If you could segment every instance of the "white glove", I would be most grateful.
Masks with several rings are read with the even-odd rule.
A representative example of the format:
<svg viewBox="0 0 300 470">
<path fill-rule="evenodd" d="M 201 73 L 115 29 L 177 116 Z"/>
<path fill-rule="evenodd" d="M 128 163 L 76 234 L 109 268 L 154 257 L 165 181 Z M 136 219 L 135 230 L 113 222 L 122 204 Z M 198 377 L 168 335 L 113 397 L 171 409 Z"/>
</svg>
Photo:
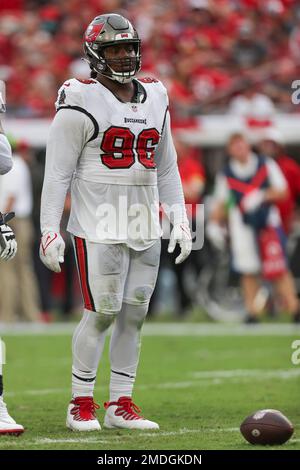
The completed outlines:
<svg viewBox="0 0 300 470">
<path fill-rule="evenodd" d="M 259 207 L 263 202 L 265 198 L 265 194 L 264 190 L 254 189 L 244 196 L 241 201 L 241 206 L 244 212 L 248 213 L 249 212 L 253 212 L 259 208 Z"/>
<path fill-rule="evenodd" d="M 191 251 L 192 247 L 192 239 L 190 231 L 188 224 L 180 224 L 174 225 L 173 229 L 170 236 L 170 241 L 168 247 L 168 252 L 173 253 L 177 242 L 180 246 L 181 252 L 179 256 L 175 259 L 175 264 L 179 264 L 183 262 L 189 255 Z"/>
<path fill-rule="evenodd" d="M 222 251 L 225 249 L 226 243 L 226 238 L 227 232 L 225 228 L 216 222 L 213 221 L 209 221 L 206 226 L 206 233 L 207 237 L 214 247 Z"/>
<path fill-rule="evenodd" d="M 11 228 L 7 225 L 6 224 L 2 224 L 1 226 L 0 224 L 0 258 L 4 260 L 8 260 L 13 258 L 15 255 L 17 251 L 17 242 L 16 242 L 14 233 Z"/>
<path fill-rule="evenodd" d="M 63 239 L 60 234 L 52 231 L 49 231 L 44 233 L 41 239 L 40 248 L 40 258 L 44 265 L 49 269 L 57 273 L 61 272 L 60 263 L 64 263 L 64 257 L 65 243 Z"/>
</svg>

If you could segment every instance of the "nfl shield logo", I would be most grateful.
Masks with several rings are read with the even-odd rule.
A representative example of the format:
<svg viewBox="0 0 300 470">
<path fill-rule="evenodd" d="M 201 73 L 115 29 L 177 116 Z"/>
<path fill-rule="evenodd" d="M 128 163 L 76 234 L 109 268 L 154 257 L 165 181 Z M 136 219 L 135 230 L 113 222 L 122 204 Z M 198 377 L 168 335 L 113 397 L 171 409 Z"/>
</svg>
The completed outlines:
<svg viewBox="0 0 300 470">
<path fill-rule="evenodd" d="M 136 105 L 132 105 L 132 110 L 133 112 L 137 112 L 138 108 Z"/>
</svg>

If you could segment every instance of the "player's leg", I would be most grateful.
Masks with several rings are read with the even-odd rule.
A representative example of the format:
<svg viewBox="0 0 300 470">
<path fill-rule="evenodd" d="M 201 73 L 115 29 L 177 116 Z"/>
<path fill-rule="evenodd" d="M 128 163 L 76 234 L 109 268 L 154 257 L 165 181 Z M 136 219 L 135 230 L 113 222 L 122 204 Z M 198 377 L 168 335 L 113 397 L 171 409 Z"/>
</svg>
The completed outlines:
<svg viewBox="0 0 300 470">
<path fill-rule="evenodd" d="M 247 312 L 246 323 L 254 323 L 258 321 L 258 319 L 262 313 L 260 305 L 256 301 L 257 297 L 260 287 L 259 276 L 254 274 L 241 274 L 241 284 L 244 300 L 245 307 Z"/>
<path fill-rule="evenodd" d="M 110 384 L 110 401 L 104 405 L 107 409 L 104 423 L 105 427 L 113 428 L 117 427 L 133 429 L 159 429 L 157 423 L 147 420 L 139 415 L 139 410 L 132 401 L 132 395 L 139 359 L 141 329 L 148 310 L 149 303 L 157 278 L 160 254 L 160 239 L 156 244 L 146 250 L 138 252 L 131 249 L 129 269 L 125 287 L 122 308 L 116 319 L 114 326 L 110 344 L 111 377 Z"/>
<path fill-rule="evenodd" d="M 280 297 L 283 302 L 285 310 L 293 317 L 294 322 L 299 323 L 300 321 L 300 316 L 299 301 L 297 295 L 296 289 L 295 282 L 290 271 L 286 271 L 280 278 L 274 281 L 275 291 L 276 289 L 276 294 Z"/>
<path fill-rule="evenodd" d="M 96 416 L 97 405 L 93 402 L 93 394 L 98 366 L 103 350 L 108 329 L 117 314 L 121 309 L 123 292 L 128 266 L 128 249 L 122 245 L 108 245 L 91 243 L 75 236 L 74 242 L 77 264 L 85 307 L 83 316 L 73 335 L 72 348 L 73 355 L 72 376 L 72 400 L 68 408 L 67 421 L 67 426 L 73 430 L 86 431 L 99 430 L 100 426 Z"/>
<path fill-rule="evenodd" d="M 18 435 L 24 432 L 23 426 L 16 423 L 14 419 L 9 415 L 6 405 L 3 400 L 3 383 L 2 364 L 0 360 L 0 435 Z M 1 347 L 1 341 L 0 343 L 0 349 Z M 1 359 L 1 353 L 0 356 Z"/>
</svg>

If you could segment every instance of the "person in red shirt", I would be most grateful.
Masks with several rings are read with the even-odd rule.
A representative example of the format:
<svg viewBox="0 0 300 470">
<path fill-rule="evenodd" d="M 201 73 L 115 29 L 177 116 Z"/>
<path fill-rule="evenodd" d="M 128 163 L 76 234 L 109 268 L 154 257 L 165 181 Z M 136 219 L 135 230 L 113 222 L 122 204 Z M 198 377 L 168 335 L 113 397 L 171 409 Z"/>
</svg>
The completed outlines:
<svg viewBox="0 0 300 470">
<path fill-rule="evenodd" d="M 205 171 L 198 156 L 198 153 L 196 149 L 187 147 L 187 145 L 182 143 L 178 138 L 175 141 L 178 159 L 178 166 L 183 188 L 185 198 L 185 202 L 187 206 L 188 215 L 194 218 L 196 213 L 196 204 L 201 203 L 201 196 L 203 192 L 205 183 Z"/>
<path fill-rule="evenodd" d="M 189 147 L 179 139 L 175 139 L 175 143 L 178 160 L 178 167 L 182 183 L 185 200 L 187 214 L 189 218 L 191 227 L 196 231 L 196 217 L 197 205 L 201 203 L 206 181 L 205 171 L 200 159 L 198 149 Z M 202 266 L 201 254 L 199 257 L 199 252 L 195 252 L 188 262 L 182 263 L 182 266 L 172 263 L 177 280 L 180 306 L 178 312 L 182 315 L 187 313 L 191 306 L 191 297 L 186 290 L 186 286 L 184 281 L 184 277 L 187 267 L 189 267 L 198 274 Z M 176 257 L 175 251 L 171 256 Z"/>
<path fill-rule="evenodd" d="M 174 136 L 174 143 L 176 148 L 178 167 L 183 189 L 185 200 L 185 205 L 190 225 L 195 232 L 196 228 L 196 218 L 197 204 L 201 204 L 206 181 L 205 171 L 200 159 L 198 149 L 193 148 L 182 142 L 179 138 Z M 191 307 L 191 296 L 186 287 L 186 283 L 184 279 L 187 267 L 191 269 L 198 274 L 201 270 L 204 263 L 203 258 L 203 250 L 195 251 L 192 256 L 181 265 L 173 263 L 178 253 L 177 247 L 173 253 L 168 253 L 168 240 L 162 236 L 162 246 L 160 264 L 161 268 L 166 266 L 171 267 L 176 277 L 177 284 L 178 304 L 178 315 L 182 316 L 187 314 Z M 159 288 L 156 287 L 152 296 L 149 309 L 148 316 L 155 315 L 155 307 L 157 300 Z M 161 208 L 162 227 L 164 227 L 165 214 Z M 161 284 L 159 280 L 157 286 Z"/>
<path fill-rule="evenodd" d="M 261 153 L 274 159 L 280 168 L 287 181 L 289 191 L 286 198 L 277 202 L 277 206 L 279 209 L 284 229 L 287 235 L 290 233 L 296 206 L 297 200 L 300 196 L 300 165 L 293 159 L 287 155 L 286 155 L 283 143 L 283 138 L 280 132 L 277 129 L 271 128 L 266 130 L 259 145 L 259 149 Z"/>
</svg>

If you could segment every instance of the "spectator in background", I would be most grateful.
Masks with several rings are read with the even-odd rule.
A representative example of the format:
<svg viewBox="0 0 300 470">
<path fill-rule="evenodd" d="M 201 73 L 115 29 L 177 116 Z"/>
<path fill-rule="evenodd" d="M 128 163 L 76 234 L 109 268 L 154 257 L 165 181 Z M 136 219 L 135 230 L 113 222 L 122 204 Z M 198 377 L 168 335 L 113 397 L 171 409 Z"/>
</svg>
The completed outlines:
<svg viewBox="0 0 300 470">
<path fill-rule="evenodd" d="M 44 163 L 45 154 L 44 150 L 37 153 L 29 152 L 26 154 L 31 156 L 25 160 L 29 168 L 31 178 L 33 199 L 32 216 L 33 228 L 34 232 L 33 239 L 33 245 L 32 252 L 34 268 L 38 284 L 39 295 L 41 307 L 41 314 L 42 320 L 46 323 L 50 323 L 52 320 L 52 316 L 51 311 L 53 307 L 53 297 L 51 289 L 53 277 L 53 273 L 48 270 L 41 261 L 39 256 L 40 238 L 40 204 L 44 173 L 45 161 Z M 18 143 L 18 147 L 28 147 L 26 143 Z"/>
<path fill-rule="evenodd" d="M 222 172 L 216 179 L 214 198 L 214 205 L 206 231 L 212 243 L 219 246 L 223 235 L 222 226 L 228 220 L 228 229 L 230 241 L 233 269 L 241 275 L 241 282 L 246 309 L 248 313 L 246 321 L 251 324 L 257 321 L 262 312 L 257 300 L 260 287 L 260 278 L 262 277 L 272 282 L 277 294 L 284 301 L 284 309 L 293 317 L 295 322 L 300 322 L 299 303 L 296 295 L 294 281 L 288 269 L 285 257 L 284 239 L 279 212 L 276 206 L 277 202 L 284 199 L 287 193 L 287 183 L 279 167 L 273 160 L 259 156 L 251 151 L 249 144 L 243 135 L 238 133 L 231 136 L 228 143 L 227 150 L 229 159 Z"/>
<path fill-rule="evenodd" d="M 202 202 L 202 196 L 205 186 L 205 171 L 203 166 L 199 157 L 199 152 L 194 148 L 190 147 L 178 138 L 175 138 L 175 142 L 178 160 L 178 167 L 182 183 L 187 213 L 191 227 L 196 231 L 196 221 L 197 205 Z M 190 268 L 194 270 L 197 276 L 201 269 L 201 253 L 195 252 L 189 257 L 190 259 L 180 265 L 176 265 L 173 261 L 172 264 L 177 280 L 177 285 L 179 293 L 180 314 L 186 314 L 191 306 L 191 297 L 186 290 L 185 277 L 186 269 Z M 176 257 L 176 253 L 172 253 L 172 259 Z"/>
<path fill-rule="evenodd" d="M 286 198 L 277 202 L 277 206 L 279 209 L 284 228 L 287 235 L 290 233 L 292 227 L 293 217 L 295 214 L 296 205 L 300 197 L 300 165 L 294 160 L 286 154 L 283 142 L 283 137 L 280 132 L 274 128 L 270 128 L 264 132 L 259 147 L 261 154 L 274 159 L 281 170 L 288 184 L 288 188 L 289 190 Z"/>
<path fill-rule="evenodd" d="M 267 118 L 275 114 L 276 113 L 276 109 L 271 99 L 266 95 L 258 91 L 257 86 L 250 81 L 245 81 L 243 87 L 245 90 L 230 100 L 229 104 L 228 113 L 240 116 L 248 117 Z"/>
<path fill-rule="evenodd" d="M 61 274 L 54 273 L 47 269 L 41 261 L 39 256 L 40 238 L 40 204 L 44 173 L 44 152 L 41 152 L 27 160 L 31 174 L 33 193 L 33 203 L 32 218 L 34 229 L 33 260 L 36 275 L 38 283 L 40 302 L 41 302 L 41 317 L 44 322 L 49 323 L 53 321 L 53 309 L 57 307 L 60 312 L 64 315 L 64 319 L 70 319 L 74 308 L 75 291 L 76 282 L 74 282 L 74 276 L 76 280 L 76 269 L 72 244 L 69 235 L 66 231 L 67 222 L 70 210 L 70 195 L 67 196 L 61 226 L 63 238 L 66 244 L 65 255 L 65 262 Z M 58 284 L 63 285 L 61 298 L 57 304 L 53 294 L 53 290 Z"/>
<path fill-rule="evenodd" d="M 190 59 L 186 58 L 185 60 L 178 60 L 174 67 L 174 72 L 171 80 L 167 84 L 168 92 L 172 99 L 170 103 L 170 111 L 172 115 L 172 125 L 176 127 L 187 127 L 194 123 L 192 115 L 192 111 L 195 105 L 195 96 L 193 92 L 191 83 L 193 64 Z"/>
<path fill-rule="evenodd" d="M 293 112 L 298 111 L 294 104 L 292 103 L 291 98 L 292 89 L 291 87 L 292 83 L 299 75 L 299 65 L 290 58 L 286 57 L 281 59 L 276 62 L 276 66 L 273 71 L 273 73 L 269 80 L 266 80 L 263 90 L 270 98 L 273 102 L 275 106 L 283 112 Z"/>
<path fill-rule="evenodd" d="M 205 171 L 201 161 L 200 150 L 190 146 L 184 142 L 177 136 L 175 136 L 174 141 L 176 149 L 178 161 L 178 167 L 181 179 L 187 208 L 187 212 L 191 225 L 195 221 L 197 208 L 197 204 L 202 203 L 202 195 L 204 191 L 206 178 L 205 175 Z"/>
<path fill-rule="evenodd" d="M 292 59 L 298 63 L 299 65 L 300 59 L 300 6 L 298 1 L 296 6 L 293 17 L 293 22 L 289 23 L 294 25 L 293 26 L 290 36 L 289 41 L 289 43 L 290 50 L 292 57 Z"/>
<path fill-rule="evenodd" d="M 187 213 L 191 227 L 196 231 L 196 220 L 197 204 L 201 204 L 206 180 L 205 171 L 200 159 L 198 150 L 189 146 L 175 136 L 174 141 L 176 147 L 178 166 L 184 194 Z M 174 261 L 180 252 L 177 247 L 172 254 L 168 253 L 168 240 L 163 237 L 161 241 L 162 242 L 161 257 L 161 269 L 167 266 L 172 269 L 176 277 L 177 282 L 178 304 L 178 311 L 179 315 L 186 315 L 189 311 L 191 307 L 191 296 L 187 290 L 185 279 L 186 270 L 191 269 L 198 275 L 202 267 L 202 252 L 196 251 L 185 262 L 180 265 L 175 265 Z M 150 316 L 153 312 L 153 305 L 156 303 L 157 289 L 156 287 L 150 306 Z M 164 228 L 164 220 L 165 215 L 162 213 L 162 227 Z M 157 281 L 158 288 L 160 284 L 160 280 Z"/>
<path fill-rule="evenodd" d="M 242 69 L 250 69 L 262 64 L 266 58 L 267 52 L 267 44 L 263 44 L 257 37 L 257 30 L 256 23 L 250 17 L 246 17 L 239 27 L 238 32 L 235 43 L 233 47 L 232 54 L 233 63 L 238 67 Z"/>
<path fill-rule="evenodd" d="M 214 108 L 205 107 L 208 112 L 223 109 L 237 89 L 231 82 L 239 82 L 241 78 L 263 79 L 264 91 L 281 109 L 296 112 L 290 101 L 290 85 L 297 75 L 299 52 L 299 2 L 292 0 L 194 0 L 154 0 L 150 2 L 143 0 L 91 0 L 82 6 L 82 0 L 58 0 L 54 2 L 34 0 L 1 0 L 0 5 L 0 78 L 7 81 L 8 91 L 9 112 L 22 116 L 42 117 L 54 115 L 52 103 L 57 89 L 65 79 L 73 75 L 85 78 L 88 71 L 82 62 L 81 33 L 90 18 L 110 10 L 117 12 L 126 11 L 130 18 L 135 20 L 143 41 L 144 70 L 152 76 L 162 77 L 173 85 L 178 97 L 178 108 L 182 107 L 185 126 L 198 110 L 203 113 L 203 100 L 214 104 Z M 176 119 L 181 118 L 179 109 Z"/>
<path fill-rule="evenodd" d="M 11 225 L 16 235 L 18 242 L 18 251 L 15 257 L 11 262 L 4 266 L 0 264 L 1 289 L 0 304 L 0 315 L 1 321 L 10 322 L 19 319 L 30 321 L 37 321 L 40 319 L 39 314 L 39 304 L 37 284 L 33 268 L 32 254 L 33 234 L 33 227 L 31 219 L 32 205 L 32 191 L 30 173 L 27 165 L 25 161 L 25 154 L 30 150 L 26 149 L 18 154 L 13 155 L 14 164 L 12 170 L 6 175 L 2 179 L 0 199 L 0 204 L 5 212 L 15 211 L 15 218 L 12 220 Z"/>
</svg>

